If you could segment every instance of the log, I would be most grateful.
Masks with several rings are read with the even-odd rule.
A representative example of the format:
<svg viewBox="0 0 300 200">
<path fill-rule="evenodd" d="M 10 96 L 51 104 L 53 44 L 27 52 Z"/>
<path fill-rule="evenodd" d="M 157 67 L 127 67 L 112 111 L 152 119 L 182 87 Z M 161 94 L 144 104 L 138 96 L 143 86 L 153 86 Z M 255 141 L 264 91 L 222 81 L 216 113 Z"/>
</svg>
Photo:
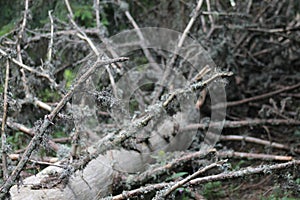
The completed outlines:
<svg viewBox="0 0 300 200">
<path fill-rule="evenodd" d="M 22 185 L 18 186 L 16 185 L 11 188 L 10 193 L 12 200 L 56 199 L 54 200 L 63 199 L 73 200 L 78 199 L 99 199 L 111 194 L 113 178 L 117 171 L 135 173 L 144 171 L 148 165 L 154 161 L 152 155 L 156 154 L 159 151 L 179 151 L 186 150 L 190 145 L 196 132 L 181 132 L 174 135 L 173 130 L 173 126 L 182 126 L 186 124 L 187 116 L 181 115 L 176 116 L 181 119 L 175 122 L 174 119 L 165 119 L 157 129 L 157 131 L 153 131 L 150 140 L 152 151 L 144 145 L 139 147 L 143 153 L 124 149 L 112 150 L 108 151 L 103 155 L 99 155 L 97 158 L 90 161 L 83 170 L 76 171 L 68 180 L 67 184 L 63 187 L 57 186 L 53 188 L 37 188 L 36 185 L 49 185 L 49 181 L 53 175 L 57 175 L 57 177 L 65 171 L 63 168 L 52 166 L 47 167 L 35 176 L 31 176 L 25 179 L 24 180 Z M 167 135 L 171 138 L 168 143 L 162 135 Z M 88 152 L 92 153 L 95 151 L 94 147 L 90 147 Z"/>
</svg>

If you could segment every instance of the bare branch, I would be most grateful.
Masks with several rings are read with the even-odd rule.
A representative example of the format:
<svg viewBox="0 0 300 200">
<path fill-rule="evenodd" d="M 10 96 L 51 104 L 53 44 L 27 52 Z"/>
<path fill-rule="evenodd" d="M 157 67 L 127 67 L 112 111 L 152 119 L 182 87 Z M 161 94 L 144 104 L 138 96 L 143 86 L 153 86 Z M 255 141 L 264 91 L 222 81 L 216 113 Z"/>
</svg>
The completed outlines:
<svg viewBox="0 0 300 200">
<path fill-rule="evenodd" d="M 0 50 L 0 54 L 1 54 L 6 57 L 7 57 L 14 63 L 22 68 L 26 69 L 26 70 L 35 74 L 39 76 L 43 77 L 47 79 L 52 83 L 56 85 L 55 81 L 47 74 L 34 69 L 34 68 L 28 66 L 19 61 L 14 58 L 10 58 L 10 57 L 6 52 L 1 49 Z"/>
<path fill-rule="evenodd" d="M 163 197 L 165 198 L 173 192 L 173 191 L 182 186 L 191 180 L 202 174 L 210 169 L 211 169 L 215 167 L 219 166 L 227 162 L 227 160 L 223 160 L 215 163 L 210 164 L 202 168 L 201 168 L 196 172 L 190 175 L 182 180 L 177 182 L 164 192 L 162 196 Z"/>
<path fill-rule="evenodd" d="M 7 97 L 8 87 L 9 75 L 10 67 L 8 59 L 6 62 L 6 72 L 4 90 L 4 94 L 3 113 L 3 117 L 1 129 L 1 141 L 2 161 L 3 177 L 5 181 L 8 177 L 7 160 L 7 145 L 5 129 L 6 125 L 7 115 L 7 111 L 8 101 Z"/>
<path fill-rule="evenodd" d="M 213 108 L 219 108 L 223 106 L 232 107 L 238 105 L 244 104 L 253 101 L 255 101 L 270 97 L 283 92 L 296 89 L 300 87 L 300 83 L 297 83 L 297 84 L 289 86 L 287 86 L 283 88 L 267 93 L 252 97 L 236 101 L 228 102 L 227 101 L 226 105 L 224 104 L 218 104 L 213 106 Z"/>
<path fill-rule="evenodd" d="M 172 57 L 168 63 L 167 64 L 166 70 L 165 70 L 162 78 L 160 82 L 156 87 L 154 91 L 154 97 L 152 101 L 152 103 L 153 105 L 158 98 L 163 88 L 162 85 L 164 85 L 167 80 L 167 78 L 169 75 L 171 71 L 170 71 L 175 62 L 176 59 L 178 55 L 178 53 L 182 47 L 185 40 L 196 19 L 200 12 L 203 2 L 203 0 L 199 0 L 191 18 L 182 35 L 179 40 L 179 41 L 175 49 L 175 51 Z"/>
<path fill-rule="evenodd" d="M 125 13 L 126 16 L 133 26 L 140 40 L 140 44 L 144 53 L 150 64 L 157 72 L 160 72 L 161 70 L 160 66 L 158 65 L 152 56 L 150 52 L 147 48 L 146 43 L 146 41 L 139 27 L 133 18 L 128 10 L 126 10 Z"/>
<path fill-rule="evenodd" d="M 240 170 L 229 172 L 225 172 L 215 175 L 197 178 L 189 181 L 183 186 L 189 186 L 198 185 L 209 182 L 222 180 L 226 180 L 243 177 L 255 174 L 261 174 L 259 173 L 269 172 L 273 170 L 280 170 L 287 169 L 293 167 L 299 167 L 300 165 L 300 161 L 298 160 L 295 160 L 284 163 L 269 165 L 264 165 L 256 167 L 250 167 L 244 168 Z M 123 191 L 123 193 L 119 195 L 114 196 L 110 199 L 115 200 L 120 200 L 141 195 L 150 191 L 160 190 L 176 183 L 172 182 L 168 182 L 170 183 L 163 183 L 153 184 L 143 187 L 129 191 Z"/>
<path fill-rule="evenodd" d="M 300 153 L 300 149 L 294 149 L 287 145 L 282 144 L 275 142 L 265 140 L 253 137 L 248 136 L 232 135 L 221 135 L 220 138 L 220 140 L 225 141 L 239 141 L 250 142 L 258 144 L 265 145 L 265 146 L 274 148 L 281 149 L 289 150 L 293 152 Z"/>
<path fill-rule="evenodd" d="M 52 10 L 50 11 L 48 11 L 48 13 L 50 21 L 51 28 L 50 33 L 50 41 L 48 46 L 47 61 L 49 65 L 52 59 L 53 44 L 54 30 L 53 18 L 51 13 L 53 12 Z"/>
<path fill-rule="evenodd" d="M 300 121 L 299 120 L 295 120 L 277 119 L 253 119 L 251 120 L 232 121 L 218 122 L 212 122 L 209 124 L 201 124 L 203 123 L 195 124 L 190 124 L 185 127 L 182 128 L 182 131 L 198 129 L 203 129 L 208 128 L 208 126 L 214 127 L 218 127 L 222 124 L 224 123 L 224 128 L 237 128 L 245 126 L 254 126 L 271 125 L 275 126 L 286 125 L 290 125 L 288 126 L 295 125 L 300 125 Z"/>
<path fill-rule="evenodd" d="M 93 74 L 95 70 L 101 66 L 116 62 L 122 62 L 128 60 L 128 58 L 121 57 L 121 58 L 114 59 L 108 60 L 100 60 L 100 58 L 80 77 L 70 89 L 67 94 L 63 97 L 56 107 L 54 108 L 50 114 L 45 116 L 45 118 L 43 122 L 40 126 L 32 139 L 26 149 L 26 150 L 23 155 L 17 166 L 14 170 L 10 176 L 1 187 L 0 189 L 1 193 L 1 195 L 5 195 L 13 185 L 20 173 L 23 169 L 28 161 L 32 153 L 43 139 L 44 134 L 47 129 L 53 122 L 52 122 L 56 116 L 64 106 L 72 97 L 74 93 L 81 85 L 83 83 L 89 78 L 91 74 Z"/>
<path fill-rule="evenodd" d="M 293 160 L 293 158 L 292 156 L 288 156 L 272 155 L 268 154 L 254 153 L 238 152 L 232 151 L 221 151 L 217 153 L 218 156 L 222 158 L 230 158 L 234 157 L 239 158 L 258 159 L 263 160 L 270 160 L 285 161 L 289 161 Z"/>
</svg>

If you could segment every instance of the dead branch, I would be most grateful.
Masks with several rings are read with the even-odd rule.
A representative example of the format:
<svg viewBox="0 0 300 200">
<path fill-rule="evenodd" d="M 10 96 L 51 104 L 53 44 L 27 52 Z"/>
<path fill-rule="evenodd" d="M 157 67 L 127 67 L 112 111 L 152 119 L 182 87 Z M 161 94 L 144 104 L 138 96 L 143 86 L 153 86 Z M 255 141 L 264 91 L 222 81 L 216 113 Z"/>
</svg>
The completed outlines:
<svg viewBox="0 0 300 200">
<path fill-rule="evenodd" d="M 5 181 L 8 177 L 7 160 L 7 147 L 6 134 L 5 130 L 7 118 L 7 114 L 8 100 L 7 100 L 8 84 L 9 78 L 10 64 L 8 60 L 6 62 L 6 72 L 4 90 L 4 96 L 3 111 L 3 115 L 1 129 L 1 145 L 2 161 L 3 177 Z"/>
<path fill-rule="evenodd" d="M 298 120 L 288 119 L 290 120 L 282 119 L 253 119 L 251 120 L 232 121 L 218 122 L 212 122 L 208 124 L 201 123 L 199 124 L 190 124 L 185 127 L 182 128 L 182 131 L 192 130 L 199 129 L 205 129 L 209 127 L 218 127 L 224 123 L 224 128 L 238 128 L 246 126 L 259 126 L 266 125 L 279 126 L 286 125 L 295 126 L 300 125 L 300 121 Z"/>
<path fill-rule="evenodd" d="M 214 108 L 216 109 L 224 106 L 231 107 L 247 103 L 254 101 L 255 101 L 267 98 L 273 96 L 277 94 L 283 93 L 283 92 L 296 89 L 300 87 L 300 83 L 298 83 L 296 84 L 291 86 L 287 86 L 278 90 L 267 93 L 252 97 L 236 101 L 231 102 L 227 102 L 226 105 L 220 104 L 219 104 L 212 106 L 213 110 Z"/>
<path fill-rule="evenodd" d="M 139 27 L 133 18 L 128 10 L 126 10 L 125 13 L 126 16 L 133 26 L 136 31 L 138 36 L 139 36 L 140 42 L 141 47 L 144 53 L 150 64 L 159 74 L 161 70 L 162 70 L 155 60 L 154 59 L 150 52 L 147 48 L 146 45 L 146 41 Z"/>
<path fill-rule="evenodd" d="M 188 153 L 184 153 L 177 158 L 174 159 L 163 166 L 157 167 L 153 169 L 151 168 L 142 173 L 135 176 L 134 175 L 133 181 L 134 179 L 134 184 L 136 183 L 140 185 L 148 181 L 154 177 L 152 176 L 157 176 L 157 177 L 167 173 L 168 172 L 175 169 L 179 166 L 183 166 L 188 162 L 195 160 L 204 160 L 214 158 L 216 154 L 216 150 L 215 149 L 211 149 L 207 151 L 201 151 Z"/>
<path fill-rule="evenodd" d="M 191 180 L 197 177 L 207 171 L 213 168 L 221 165 L 227 162 L 226 160 L 222 160 L 215 163 L 210 164 L 198 170 L 198 171 L 191 175 L 187 177 L 182 180 L 177 182 L 168 189 L 165 190 L 162 196 L 158 195 L 154 198 L 157 199 L 158 199 L 162 197 L 166 198 L 172 192 L 178 188 L 189 182 Z"/>
<path fill-rule="evenodd" d="M 292 156 L 288 156 L 272 155 L 268 154 L 254 153 L 236 152 L 237 151 L 220 151 L 216 154 L 220 157 L 223 158 L 233 158 L 231 157 L 240 158 L 255 159 L 266 160 L 270 160 L 285 161 L 289 161 L 293 160 L 293 158 Z"/>
<path fill-rule="evenodd" d="M 203 0 L 199 0 L 196 6 L 192 16 L 184 31 L 179 40 L 177 45 L 171 58 L 168 62 L 162 78 L 159 83 L 154 90 L 154 98 L 152 99 L 152 103 L 153 105 L 158 98 L 163 88 L 162 87 L 166 82 L 168 77 L 170 74 L 172 68 L 178 56 L 178 53 L 182 47 L 185 40 L 196 19 L 200 12 L 203 2 Z"/>
<path fill-rule="evenodd" d="M 240 170 L 231 172 L 224 172 L 220 174 L 204 177 L 194 179 L 189 182 L 188 185 L 198 185 L 204 183 L 210 182 L 212 181 L 225 180 L 247 176 L 255 174 L 266 173 L 277 170 L 284 170 L 288 169 L 292 167 L 299 167 L 300 163 L 300 161 L 298 160 L 294 160 L 288 162 L 270 165 L 264 165 L 256 167 L 250 167 L 244 168 Z"/>
<path fill-rule="evenodd" d="M 26 150 L 23 155 L 17 166 L 9 177 L 1 187 L 0 189 L 1 193 L 2 196 L 6 194 L 12 186 L 16 180 L 22 170 L 29 159 L 31 154 L 35 150 L 39 143 L 42 139 L 44 134 L 47 129 L 53 122 L 52 122 L 56 116 L 64 106 L 72 97 L 74 93 L 81 85 L 81 84 L 85 82 L 95 70 L 101 66 L 116 62 L 122 62 L 128 60 L 128 58 L 120 57 L 122 58 L 107 60 L 100 60 L 98 57 L 98 60 L 78 79 L 70 89 L 68 93 L 64 96 L 58 104 L 49 115 L 45 116 L 45 118 L 29 144 L 26 149 Z"/>
<path fill-rule="evenodd" d="M 54 11 L 48 11 L 48 13 L 50 21 L 51 28 L 50 31 L 50 41 L 48 47 L 47 60 L 47 64 L 50 64 L 52 59 L 53 46 L 53 42 L 54 28 L 54 24 L 52 14 L 50 14 Z"/>
<path fill-rule="evenodd" d="M 24 69 L 37 75 L 38 76 L 44 77 L 45 78 L 49 80 L 49 82 L 57 86 L 57 85 L 53 79 L 47 74 L 39 71 L 22 63 L 16 59 L 15 58 L 11 58 L 4 50 L 0 49 L 0 54 L 1 54 L 9 59 L 14 63 L 22 68 L 24 68 Z"/>
<path fill-rule="evenodd" d="M 240 170 L 229 172 L 225 172 L 215 175 L 208 176 L 199 178 L 196 178 L 188 182 L 183 186 L 194 186 L 209 182 L 222 180 L 226 180 L 238 178 L 247 176 L 255 174 L 265 173 L 276 170 L 284 170 L 293 167 L 299 167 L 300 163 L 300 161 L 298 160 L 294 160 L 285 163 L 269 165 L 264 165 L 256 167 L 250 167 L 244 168 Z M 168 182 L 170 183 L 166 183 L 152 184 L 147 186 L 141 187 L 137 189 L 129 191 L 124 191 L 122 194 L 114 196 L 110 199 L 114 200 L 118 200 L 125 199 L 132 197 L 135 197 L 141 195 L 145 193 L 149 193 L 150 191 L 154 191 L 161 190 L 161 189 L 169 187 L 175 183 L 173 182 Z"/>
<path fill-rule="evenodd" d="M 268 147 L 270 147 L 280 149 L 289 150 L 292 152 L 300 153 L 300 150 L 298 149 L 293 149 L 292 147 L 282 144 L 275 142 L 265 140 L 253 137 L 248 136 L 232 135 L 221 135 L 220 138 L 221 141 L 241 141 L 254 143 L 264 145 Z"/>
</svg>

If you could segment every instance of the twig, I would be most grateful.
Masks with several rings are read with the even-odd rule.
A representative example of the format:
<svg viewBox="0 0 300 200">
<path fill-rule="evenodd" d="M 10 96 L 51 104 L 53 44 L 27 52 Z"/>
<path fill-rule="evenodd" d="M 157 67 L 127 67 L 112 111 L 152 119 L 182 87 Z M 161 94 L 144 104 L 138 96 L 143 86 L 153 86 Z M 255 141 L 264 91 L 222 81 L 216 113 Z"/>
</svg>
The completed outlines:
<svg viewBox="0 0 300 200">
<path fill-rule="evenodd" d="M 227 162 L 227 160 L 222 160 L 215 163 L 213 163 L 200 169 L 196 172 L 191 175 L 190 175 L 182 180 L 177 182 L 168 189 L 165 192 L 162 196 L 162 197 L 166 198 L 172 192 L 178 188 L 182 186 L 191 180 L 202 174 L 207 171 L 213 168 L 221 165 Z"/>
<path fill-rule="evenodd" d="M 47 38 L 51 37 L 51 33 L 39 33 L 33 32 L 29 30 L 26 30 L 30 33 L 36 35 L 34 36 L 33 36 L 27 40 L 26 44 L 34 42 L 41 40 L 41 38 Z M 70 29 L 71 30 L 67 30 L 55 31 L 53 35 L 54 37 L 58 36 L 67 35 L 76 35 L 77 32 L 78 34 L 78 30 Z M 98 30 L 97 29 L 93 29 L 89 28 L 91 29 L 84 29 L 84 33 L 85 32 L 92 35 L 96 35 L 98 34 Z"/>
<path fill-rule="evenodd" d="M 203 33 L 207 33 L 207 27 L 204 15 L 200 15 L 200 17 L 202 28 Z"/>
<path fill-rule="evenodd" d="M 77 156 L 79 152 L 78 151 L 80 142 L 79 139 L 80 141 L 79 134 L 80 136 L 80 131 L 78 127 L 76 127 L 75 132 L 72 136 L 71 142 L 72 146 L 71 144 L 70 154 L 72 161 L 74 157 L 75 159 L 76 157 Z"/>
<path fill-rule="evenodd" d="M 201 11 L 200 13 L 201 17 L 203 15 L 209 15 L 224 16 L 234 16 L 247 17 L 251 17 L 251 15 L 244 13 L 232 12 L 228 12 L 212 11 Z"/>
<path fill-rule="evenodd" d="M 165 84 L 166 80 L 169 75 L 171 71 L 170 71 L 175 62 L 176 58 L 177 60 L 178 53 L 182 47 L 185 40 L 196 19 L 200 12 L 203 2 L 203 0 L 199 0 L 191 18 L 182 35 L 179 40 L 172 57 L 171 59 L 167 64 L 167 66 L 162 78 L 160 82 L 156 87 L 154 90 L 153 101 L 152 99 L 152 104 L 154 104 L 157 99 L 158 99 L 161 92 L 162 92 L 163 88 L 162 86 Z"/>
<path fill-rule="evenodd" d="M 224 128 L 237 128 L 247 126 L 252 126 L 271 125 L 275 126 L 286 125 L 290 125 L 288 126 L 296 125 L 300 125 L 300 121 L 299 120 L 295 120 L 275 119 L 253 119 L 251 120 L 232 121 L 218 122 L 212 122 L 209 124 L 200 123 L 198 124 L 190 124 L 185 127 L 184 126 L 181 130 L 183 131 L 199 129 L 204 129 L 210 127 L 208 126 L 215 127 L 219 127 L 223 122 L 224 124 Z"/>
<path fill-rule="evenodd" d="M 192 180 L 187 184 L 192 185 L 198 185 L 204 183 L 221 180 L 225 180 L 242 177 L 254 174 L 267 173 L 271 172 L 273 170 L 282 170 L 287 169 L 291 167 L 299 167 L 300 163 L 300 160 L 295 160 L 284 163 L 269 165 L 264 165 L 256 167 L 248 167 L 237 171 L 229 172 L 224 172 L 220 174 L 203 177 Z"/>
<path fill-rule="evenodd" d="M 52 55 L 53 43 L 54 27 L 53 18 L 51 13 L 54 11 L 51 10 L 49 11 L 48 12 L 48 13 L 50 21 L 51 28 L 50 35 L 50 40 L 48 48 L 47 59 L 47 63 L 50 64 L 52 59 Z"/>
<path fill-rule="evenodd" d="M 28 66 L 19 61 L 14 58 L 11 58 L 6 52 L 1 49 L 0 50 L 0 54 L 1 54 L 6 57 L 7 57 L 14 63 L 22 68 L 26 69 L 26 70 L 35 74 L 39 76 L 43 77 L 47 79 L 52 83 L 56 85 L 55 81 L 47 74 L 42 72 L 40 72 L 36 70 L 35 69 Z"/>
<path fill-rule="evenodd" d="M 65 3 L 71 18 L 73 19 L 74 17 L 74 15 L 68 0 L 65 0 Z"/>
<path fill-rule="evenodd" d="M 50 114 L 45 116 L 45 118 L 42 123 L 38 128 L 37 131 L 27 147 L 26 150 L 23 155 L 17 166 L 14 170 L 10 176 L 1 187 L 0 189 L 1 193 L 2 196 L 6 194 L 12 186 L 28 161 L 32 153 L 36 148 L 39 144 L 48 128 L 53 122 L 52 122 L 56 116 L 64 106 L 72 97 L 74 93 L 95 71 L 100 66 L 107 65 L 114 62 L 122 62 L 128 60 L 128 58 L 121 57 L 121 58 L 114 59 L 108 60 L 100 60 L 100 58 L 98 58 L 96 62 L 78 79 L 70 89 L 67 94 L 63 97 L 56 107 L 54 108 Z"/>
<path fill-rule="evenodd" d="M 78 33 L 76 35 L 83 40 L 86 41 L 98 58 L 100 55 L 100 54 L 98 50 L 94 44 L 91 40 L 86 34 L 85 32 L 80 29 L 80 28 L 73 19 L 74 18 L 69 17 L 70 20 L 74 27 L 77 29 Z M 65 0 L 66 2 L 69 0 Z"/>
<path fill-rule="evenodd" d="M 7 144 L 6 137 L 5 128 L 7 117 L 7 111 L 8 101 L 7 97 L 8 87 L 9 75 L 10 67 L 8 59 L 6 62 L 6 72 L 5 79 L 4 92 L 3 112 L 3 117 L 1 129 L 1 143 L 2 161 L 3 178 L 5 181 L 8 177 L 7 160 Z"/>
<path fill-rule="evenodd" d="M 19 31 L 17 42 L 16 41 L 17 47 L 17 52 L 18 60 L 22 63 L 23 63 L 21 53 L 21 46 L 20 44 L 22 40 L 23 36 L 27 21 L 27 16 L 29 4 L 28 0 L 26 0 L 25 3 L 25 9 L 23 18 L 23 22 L 22 23 L 20 33 Z M 20 69 L 22 76 L 23 85 L 25 92 L 25 96 L 28 98 L 30 95 L 29 89 L 27 85 L 26 75 L 23 68 Z"/>
<path fill-rule="evenodd" d="M 247 30 L 252 31 L 258 32 L 269 33 L 279 33 L 291 31 L 298 31 L 300 30 L 300 26 L 294 26 L 296 27 L 292 27 L 278 28 L 271 29 L 261 28 L 246 28 Z"/>
<path fill-rule="evenodd" d="M 63 137 L 59 138 L 54 138 L 53 141 L 57 143 L 67 143 L 71 141 L 71 138 L 69 137 Z"/>
<path fill-rule="evenodd" d="M 191 84 L 188 89 L 178 89 L 173 92 L 169 95 L 167 99 L 163 104 L 164 108 L 165 107 L 178 95 L 194 91 L 199 89 L 200 91 L 204 89 L 206 87 L 212 82 L 217 79 L 226 76 L 230 76 L 233 74 L 230 72 L 217 72 L 213 74 L 208 78 L 208 79 Z"/>
<path fill-rule="evenodd" d="M 94 44 L 89 37 L 87 37 L 86 33 L 78 26 L 74 20 L 74 16 L 71 6 L 70 8 L 69 0 L 65 0 L 65 3 L 69 13 L 69 19 L 72 24 L 76 29 L 78 33 L 77 34 L 78 37 L 86 41 L 98 58 L 100 55 L 100 54 L 98 50 Z"/>
<path fill-rule="evenodd" d="M 112 57 L 115 58 L 119 57 L 110 44 L 108 40 L 104 37 L 102 35 L 100 30 L 102 29 L 102 26 L 100 18 L 99 4 L 99 0 L 94 0 L 94 6 L 96 18 L 97 32 L 96 34 L 101 41 L 102 41 L 105 46 L 106 49 L 110 52 Z M 120 63 L 118 63 L 114 64 L 113 62 L 112 66 L 116 71 L 120 73 L 119 68 L 122 68 L 122 64 Z M 100 52 L 107 58 L 110 57 L 103 51 Z"/>
<path fill-rule="evenodd" d="M 97 151 L 93 153 L 93 157 L 86 155 L 86 157 L 78 162 L 75 166 L 75 168 L 80 168 L 78 167 L 83 166 L 86 164 L 94 157 L 104 153 L 109 150 L 113 149 L 114 147 L 118 146 L 127 139 L 131 137 L 135 137 L 135 135 L 138 131 L 140 129 L 144 127 L 157 115 L 168 106 L 175 96 L 185 94 L 196 90 L 205 88 L 206 86 L 217 78 L 228 75 L 232 73 L 222 72 L 218 72 L 211 77 L 206 80 L 192 84 L 188 88 L 180 89 L 176 90 L 170 94 L 166 100 L 156 105 L 156 111 L 147 113 L 142 117 L 132 122 L 129 126 L 122 130 L 110 133 L 97 142 L 96 147 Z"/>
<path fill-rule="evenodd" d="M 110 81 L 114 96 L 117 98 L 118 96 L 117 88 L 115 82 L 114 78 L 108 65 L 106 65 L 105 68 L 109 76 Z"/>
<path fill-rule="evenodd" d="M 273 148 L 289 150 L 295 152 L 300 153 L 300 149 L 293 149 L 290 147 L 289 146 L 278 143 L 265 140 L 264 140 L 257 138 L 248 136 L 232 135 L 221 135 L 220 138 L 220 140 L 227 141 L 241 141 L 250 142 L 258 144 L 261 144 L 269 147 L 273 147 Z"/>
<path fill-rule="evenodd" d="M 191 18 L 182 35 L 177 45 L 178 50 L 176 51 L 179 51 L 183 44 L 187 36 L 187 35 L 192 27 L 194 23 L 196 20 L 197 16 L 198 16 L 203 3 L 203 0 L 199 0 L 195 9 L 193 12 L 193 16 Z"/>
<path fill-rule="evenodd" d="M 94 6 L 95 10 L 96 20 L 97 29 L 100 30 L 101 26 L 100 16 L 99 7 L 99 0 L 94 0 Z"/>
<path fill-rule="evenodd" d="M 251 167 L 243 168 L 243 169 L 231 172 L 225 172 L 215 175 L 208 176 L 194 179 L 185 184 L 184 186 L 190 186 L 197 185 L 209 182 L 232 179 L 251 175 L 256 174 L 264 173 L 268 173 L 272 171 L 273 170 L 282 170 L 287 169 L 293 167 L 299 167 L 300 165 L 300 160 L 294 160 L 289 162 L 277 164 L 269 165 L 264 165 L 256 167 Z M 123 193 L 112 197 L 110 197 L 110 199 L 115 200 L 120 200 L 129 198 L 148 193 L 151 191 L 160 190 L 174 184 L 174 182 L 169 182 L 171 183 L 165 183 L 153 184 L 143 187 L 129 191 L 123 191 Z"/>
<path fill-rule="evenodd" d="M 150 52 L 147 48 L 146 41 L 139 27 L 133 18 L 128 10 L 126 10 L 125 13 L 126 16 L 133 26 L 140 40 L 140 46 L 141 46 L 144 53 L 146 57 L 150 63 L 150 64 L 158 73 L 161 72 L 161 68 L 160 67 L 156 62 L 152 56 Z"/>
<path fill-rule="evenodd" d="M 30 136 L 30 137 L 34 137 L 34 133 L 35 134 L 33 129 L 27 127 L 22 124 L 17 123 L 13 122 L 8 118 L 6 121 L 6 125 L 12 129 L 15 130 L 21 131 L 26 134 Z M 48 142 L 49 145 L 51 149 L 55 151 L 56 153 L 59 149 L 59 145 L 56 144 L 53 140 L 49 139 Z M 3 119 L 0 118 L 0 121 L 3 122 Z"/>
<path fill-rule="evenodd" d="M 27 17 L 29 5 L 29 1 L 27 0 L 25 0 L 25 9 L 22 23 L 20 33 L 19 31 L 18 39 L 21 40 L 22 40 L 23 35 L 26 25 L 27 21 Z"/>
<path fill-rule="evenodd" d="M 225 104 L 218 104 L 213 106 L 213 108 L 217 108 L 215 109 L 225 106 L 230 107 L 247 103 L 249 102 L 258 100 L 270 97 L 283 92 L 296 89 L 300 87 L 300 83 L 297 84 L 289 86 L 287 86 L 278 90 L 267 93 L 252 97 L 236 101 L 228 102 Z"/>
<path fill-rule="evenodd" d="M 65 0 L 66 5 L 68 9 L 70 16 L 69 18 L 74 27 L 76 28 L 79 33 L 77 33 L 77 36 L 87 42 L 88 44 L 96 55 L 98 57 L 100 56 L 100 52 L 99 51 L 95 45 L 92 41 L 86 34 L 76 23 L 73 18 L 73 13 L 69 3 L 69 0 Z M 117 97 L 117 90 L 114 79 L 108 66 L 105 66 L 105 68 L 109 76 L 111 85 L 113 90 L 114 96 Z M 108 59 L 108 57 L 104 55 L 105 59 Z"/>
<path fill-rule="evenodd" d="M 211 71 L 211 69 L 207 64 L 204 68 L 203 66 L 203 69 L 199 70 L 201 71 L 197 73 L 191 80 L 191 82 L 196 82 L 201 80 L 201 78 L 202 80 L 204 76 Z"/>
<path fill-rule="evenodd" d="M 29 160 L 30 162 L 44 165 L 53 165 L 53 163 L 55 163 L 59 161 L 60 160 L 56 157 L 43 157 L 42 160 L 35 159 L 31 159 Z M 19 154 L 9 154 L 10 159 L 16 161 L 20 159 L 21 157 L 21 155 Z M 57 165 L 55 165 L 61 167 L 63 166 Z"/>
<path fill-rule="evenodd" d="M 209 14 L 208 17 L 209 17 L 210 25 L 210 29 L 206 37 L 207 38 L 209 38 L 213 32 L 215 28 L 215 25 L 214 20 L 212 14 Z M 209 12 L 211 12 L 210 0 L 206 0 L 207 10 Z"/>
<path fill-rule="evenodd" d="M 41 108 L 50 112 L 52 111 L 52 107 L 46 103 L 45 103 L 41 101 L 36 98 L 34 98 L 34 102 L 33 103 L 37 106 Z"/>
<path fill-rule="evenodd" d="M 252 6 L 253 0 L 249 0 L 247 6 L 247 12 L 246 10 L 247 14 L 249 14 Z"/>
<path fill-rule="evenodd" d="M 99 59 L 100 55 L 100 52 L 96 46 L 92 41 L 86 34 L 77 24 L 74 20 L 73 13 L 69 3 L 69 0 L 65 0 L 66 5 L 70 15 L 69 18 L 70 21 L 77 30 L 78 31 L 77 36 L 87 42 L 90 47 Z M 79 131 L 77 126 L 76 128 L 76 131 L 72 139 L 72 141 L 71 154 L 72 158 L 76 156 L 78 149 L 79 137 L 80 129 Z M 115 97 L 117 98 L 117 89 L 116 87 L 114 78 L 112 74 L 108 65 L 106 65 L 104 66 L 109 76 L 110 81 L 113 91 Z M 100 19 L 98 7 L 95 7 L 96 11 L 96 15 L 98 15 L 97 25 L 101 26 L 100 25 Z M 105 55 L 104 57 L 108 58 L 106 57 L 109 57 Z M 97 1 L 96 4 L 97 6 Z M 99 1 L 98 4 L 99 6 Z M 99 23 L 98 21 L 99 19 Z"/>
<path fill-rule="evenodd" d="M 146 182 L 154 176 L 156 176 L 157 177 L 167 173 L 169 171 L 183 165 L 188 162 L 194 160 L 200 160 L 209 159 L 215 157 L 216 153 L 216 151 L 215 149 L 211 149 L 207 151 L 201 151 L 189 153 L 185 153 L 181 156 L 172 160 L 165 165 L 154 169 L 150 169 L 138 175 L 134 178 L 134 181 L 139 184 Z"/>
<path fill-rule="evenodd" d="M 210 83 L 218 78 L 225 76 L 230 76 L 233 74 L 231 73 L 223 72 L 219 72 L 210 76 L 207 80 L 201 81 L 198 82 L 190 85 L 190 91 L 194 91 L 198 89 L 202 90 Z M 179 89 L 172 93 L 171 94 L 164 103 L 163 106 L 166 107 L 169 102 L 173 100 L 173 99 L 176 95 L 186 93 L 186 90 L 184 89 Z"/>
<path fill-rule="evenodd" d="M 286 156 L 272 155 L 268 154 L 252 153 L 241 152 L 229 151 L 219 151 L 218 153 L 217 151 L 217 156 L 224 158 L 229 158 L 233 157 L 244 158 L 253 159 L 270 160 L 285 161 L 289 161 L 293 160 L 293 157 L 291 156 Z"/>
</svg>

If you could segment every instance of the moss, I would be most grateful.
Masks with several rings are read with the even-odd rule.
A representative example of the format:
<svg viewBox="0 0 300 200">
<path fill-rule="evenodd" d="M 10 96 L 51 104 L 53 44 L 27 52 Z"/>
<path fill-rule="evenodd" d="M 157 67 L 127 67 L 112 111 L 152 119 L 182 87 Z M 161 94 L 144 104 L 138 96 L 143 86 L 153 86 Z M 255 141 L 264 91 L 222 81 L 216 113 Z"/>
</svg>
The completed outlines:
<svg viewBox="0 0 300 200">
<path fill-rule="evenodd" d="M 10 24 L 7 24 L 3 26 L 2 27 L 0 30 L 0 36 L 2 36 L 8 33 L 12 30 L 14 29 L 14 24 L 12 23 L 8 23 Z"/>
</svg>

